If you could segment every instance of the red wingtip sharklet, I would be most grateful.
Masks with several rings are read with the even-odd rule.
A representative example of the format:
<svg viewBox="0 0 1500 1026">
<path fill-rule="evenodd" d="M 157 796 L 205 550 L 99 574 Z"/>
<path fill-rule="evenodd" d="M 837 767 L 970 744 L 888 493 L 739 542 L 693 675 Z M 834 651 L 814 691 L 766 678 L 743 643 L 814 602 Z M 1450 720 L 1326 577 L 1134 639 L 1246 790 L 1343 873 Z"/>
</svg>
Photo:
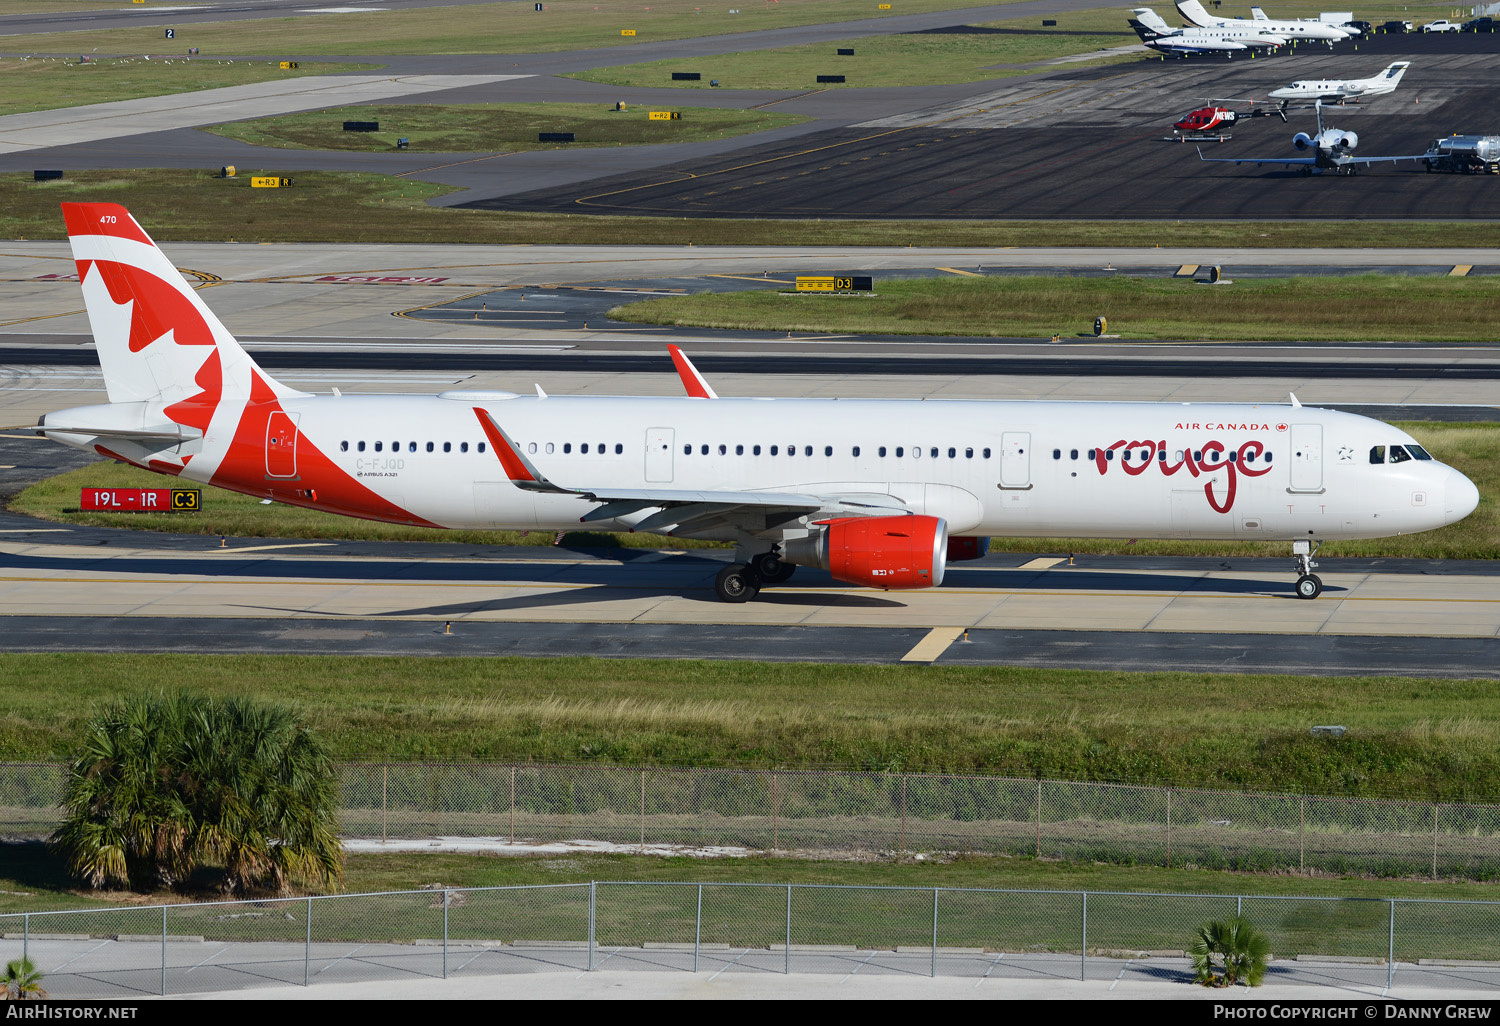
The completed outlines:
<svg viewBox="0 0 1500 1026">
<path fill-rule="evenodd" d="M 533 466 L 521 452 L 519 448 L 499 426 L 487 411 L 479 407 L 472 407 L 495 453 L 511 482 L 519 487 L 535 490 L 550 491 L 565 491 L 553 484 Z"/>
<path fill-rule="evenodd" d="M 667 346 L 688 396 L 697 398 L 718 399 L 717 395 L 679 347 L 673 344 Z"/>
</svg>

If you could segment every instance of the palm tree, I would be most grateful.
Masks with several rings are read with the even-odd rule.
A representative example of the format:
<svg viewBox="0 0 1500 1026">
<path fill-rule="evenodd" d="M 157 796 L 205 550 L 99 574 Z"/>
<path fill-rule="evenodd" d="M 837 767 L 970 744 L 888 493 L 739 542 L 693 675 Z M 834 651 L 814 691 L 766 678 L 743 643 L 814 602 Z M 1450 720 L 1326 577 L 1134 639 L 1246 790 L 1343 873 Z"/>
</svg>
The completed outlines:
<svg viewBox="0 0 1500 1026">
<path fill-rule="evenodd" d="M 7 962 L 5 974 L 5 997 L 10 1000 L 23 1000 L 31 998 L 44 998 L 48 996 L 46 990 L 41 987 L 42 975 L 28 957 Z"/>
<path fill-rule="evenodd" d="M 64 821 L 51 840 L 73 873 L 95 889 L 107 884 L 178 887 L 205 862 L 222 865 L 224 891 L 267 888 L 282 892 L 290 881 L 335 884 L 342 876 L 342 855 L 335 824 L 337 784 L 332 760 L 321 742 L 288 710 L 240 698 L 221 699 L 178 693 L 164 696 L 136 696 L 103 708 L 89 725 L 70 765 Z"/>
<path fill-rule="evenodd" d="M 1196 980 L 1205 986 L 1226 987 L 1241 981 L 1252 987 L 1260 985 L 1269 960 L 1269 938 L 1241 916 L 1225 921 L 1213 921 L 1199 928 L 1194 942 L 1188 950 L 1194 965 Z"/>
</svg>

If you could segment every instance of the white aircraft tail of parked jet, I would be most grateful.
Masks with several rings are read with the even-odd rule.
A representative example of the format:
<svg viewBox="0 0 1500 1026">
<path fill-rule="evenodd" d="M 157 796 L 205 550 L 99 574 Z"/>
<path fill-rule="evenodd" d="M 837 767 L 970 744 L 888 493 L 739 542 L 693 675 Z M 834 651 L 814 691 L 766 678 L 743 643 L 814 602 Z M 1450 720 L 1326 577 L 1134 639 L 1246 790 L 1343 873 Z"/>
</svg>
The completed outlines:
<svg viewBox="0 0 1500 1026">
<path fill-rule="evenodd" d="M 255 363 L 122 206 L 106 203 L 66 203 L 63 210 L 110 402 L 46 414 L 37 430 L 49 438 L 168 476 L 352 517 L 443 528 L 651 531 L 732 542 L 738 557 L 715 580 L 719 597 L 742 602 L 803 564 L 828 570 L 835 580 L 888 590 L 941 585 L 948 561 L 983 556 L 990 535 L 1211 538 L 1294 542 L 1302 598 L 1321 592 L 1310 555 L 1326 539 L 1376 537 L 1433 529 L 1465 517 L 1479 501 L 1475 486 L 1396 428 L 1361 416 L 1291 405 L 719 398 L 679 351 L 674 351 L 688 396 L 673 398 L 533 395 L 497 391 L 448 391 L 435 396 L 310 394 L 281 385 Z"/>
<path fill-rule="evenodd" d="M 1334 42 L 1351 38 L 1352 32 L 1316 21 L 1293 19 L 1255 19 L 1251 20 L 1228 18 L 1209 14 L 1198 0 L 1177 0 L 1176 7 L 1181 16 L 1191 25 L 1203 28 L 1220 28 L 1237 25 L 1250 27 L 1263 33 L 1284 36 L 1291 41 L 1310 40 L 1325 42 L 1331 46 Z"/>
<path fill-rule="evenodd" d="M 1300 80 L 1270 92 L 1271 97 L 1285 101 L 1300 99 L 1331 101 L 1355 100 L 1394 92 L 1412 62 L 1398 61 L 1390 64 L 1380 73 L 1365 79 Z"/>
</svg>

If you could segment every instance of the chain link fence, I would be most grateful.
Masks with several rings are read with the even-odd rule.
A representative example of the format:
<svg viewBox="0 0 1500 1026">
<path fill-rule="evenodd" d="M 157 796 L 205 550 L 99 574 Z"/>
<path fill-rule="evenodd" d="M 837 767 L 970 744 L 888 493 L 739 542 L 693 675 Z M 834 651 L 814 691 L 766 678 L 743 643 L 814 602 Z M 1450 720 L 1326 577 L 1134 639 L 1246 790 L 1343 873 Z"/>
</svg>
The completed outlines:
<svg viewBox="0 0 1500 1026">
<path fill-rule="evenodd" d="M 1192 981 L 1186 949 L 1202 923 L 1241 914 L 1269 935 L 1273 956 L 1266 982 L 1385 992 L 1399 982 L 1408 994 L 1500 987 L 1500 902 L 1479 902 L 775 884 L 594 882 L 570 884 L 421 891 L 0 915 L 0 960 L 31 957 L 51 997 L 109 999 L 334 982 L 408 986 L 457 976 L 619 970 L 757 973 L 894 974 L 992 979 Z"/>
<path fill-rule="evenodd" d="M 836 771 L 776 771 L 470 763 L 355 763 L 341 766 L 340 831 L 348 839 L 491 837 L 520 843 L 591 839 L 625 845 L 721 846 L 776 851 L 953 851 L 1207 869 L 1486 879 L 1500 877 L 1500 806 L 1223 791 L 993 777 Z M 55 763 L 0 763 L 0 836 L 44 838 L 59 822 L 66 770 Z"/>
<path fill-rule="evenodd" d="M 585 838 L 619 844 L 709 846 L 788 851 L 954 851 L 1210 869 L 1490 879 L 1500 874 L 1500 806 L 1218 791 L 1097 783 L 948 775 L 482 764 L 354 764 L 343 766 L 342 833 L 359 838 L 479 836 L 539 842 Z"/>
</svg>

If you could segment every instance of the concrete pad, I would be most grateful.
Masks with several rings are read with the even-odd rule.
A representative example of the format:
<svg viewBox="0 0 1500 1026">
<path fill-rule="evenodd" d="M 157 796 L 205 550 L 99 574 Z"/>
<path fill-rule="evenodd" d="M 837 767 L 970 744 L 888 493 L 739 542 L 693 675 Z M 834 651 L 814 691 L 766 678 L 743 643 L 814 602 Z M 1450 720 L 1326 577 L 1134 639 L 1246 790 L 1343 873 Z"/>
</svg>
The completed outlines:
<svg viewBox="0 0 1500 1026">
<path fill-rule="evenodd" d="M 449 89 L 493 84 L 527 76 L 505 75 L 412 75 L 408 76 L 328 75 L 275 81 L 12 115 L 0 117 L 0 154 L 93 142 L 125 136 L 192 127 L 434 92 Z"/>
</svg>

